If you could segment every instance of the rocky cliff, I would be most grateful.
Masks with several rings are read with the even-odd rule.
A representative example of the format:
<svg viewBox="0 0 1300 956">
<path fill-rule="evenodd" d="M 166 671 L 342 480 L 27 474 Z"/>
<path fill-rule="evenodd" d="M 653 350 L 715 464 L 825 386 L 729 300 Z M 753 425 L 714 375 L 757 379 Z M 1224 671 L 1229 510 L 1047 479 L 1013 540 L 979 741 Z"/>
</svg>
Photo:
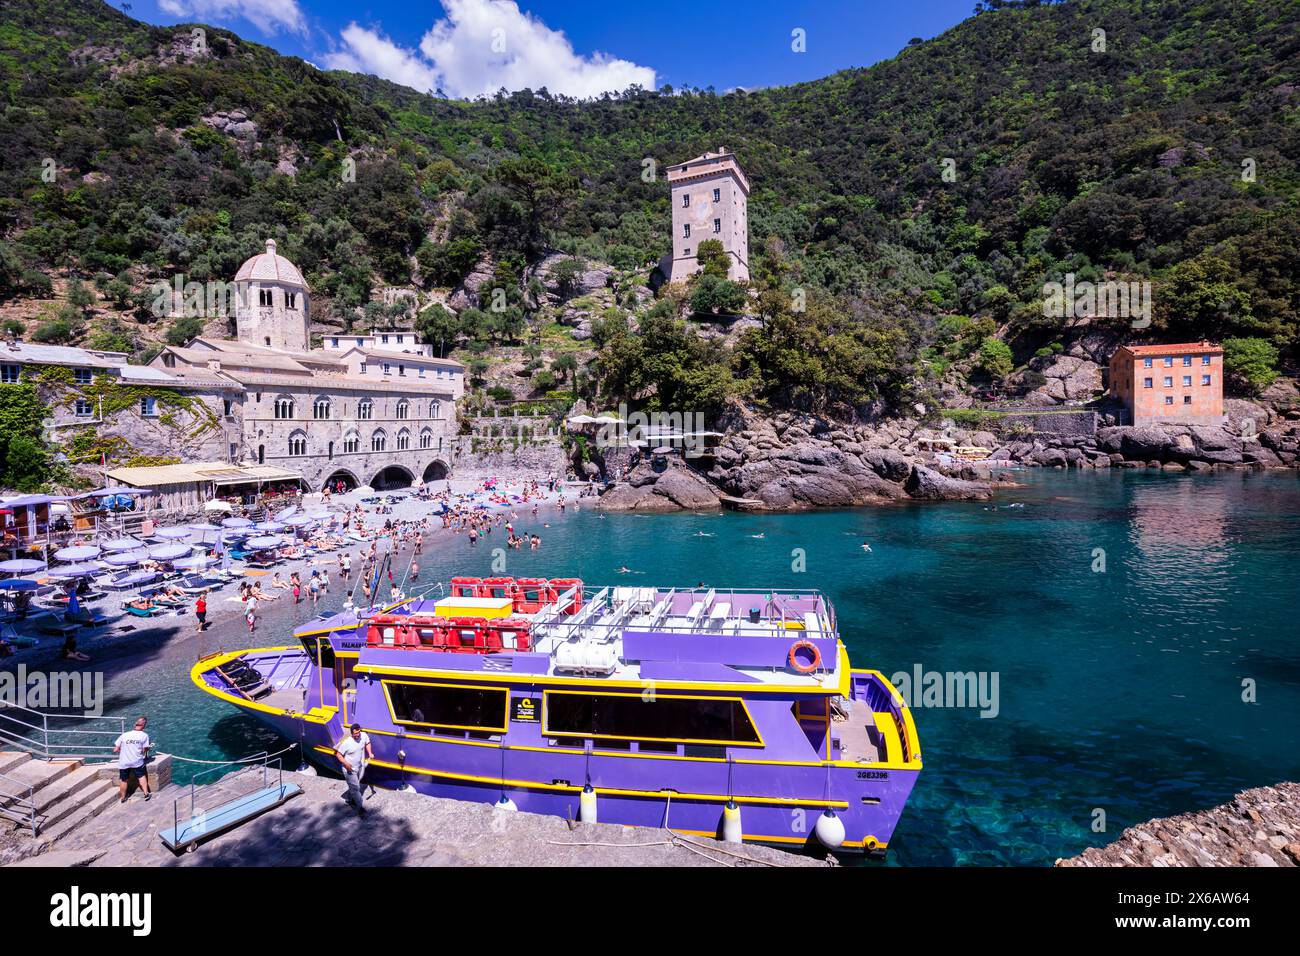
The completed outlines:
<svg viewBox="0 0 1300 956">
<path fill-rule="evenodd" d="M 1116 841 L 1103 848 L 1089 848 L 1078 856 L 1055 861 L 1058 867 L 1146 866 L 1153 867 L 1241 866 L 1290 867 L 1300 866 L 1300 783 L 1282 783 L 1240 792 L 1232 802 L 1207 810 L 1154 820 L 1125 830 Z"/>
</svg>

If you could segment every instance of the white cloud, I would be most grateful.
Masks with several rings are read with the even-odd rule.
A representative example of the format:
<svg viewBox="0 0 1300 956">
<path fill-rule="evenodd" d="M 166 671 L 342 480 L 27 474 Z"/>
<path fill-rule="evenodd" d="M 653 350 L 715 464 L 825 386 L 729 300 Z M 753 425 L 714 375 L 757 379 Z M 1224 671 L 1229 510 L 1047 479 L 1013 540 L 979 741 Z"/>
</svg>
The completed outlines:
<svg viewBox="0 0 1300 956">
<path fill-rule="evenodd" d="M 598 52 L 586 57 L 577 53 L 566 36 L 519 9 L 514 0 L 444 0 L 445 18 L 435 22 L 421 40 L 418 51 L 399 47 L 380 32 L 351 23 L 340 36 L 345 47 L 324 59 L 333 68 L 374 74 L 423 91 L 441 88 L 449 97 L 464 98 L 493 93 L 502 87 L 512 91 L 527 88 L 578 97 L 592 97 L 608 91 L 620 91 L 634 84 L 655 88 L 655 70 Z"/>
<path fill-rule="evenodd" d="M 282 30 L 302 34 L 306 32 L 306 20 L 296 0 L 159 0 L 160 8 L 170 14 L 183 17 L 220 18 L 240 17 L 250 22 L 265 34 L 277 33 Z"/>
</svg>

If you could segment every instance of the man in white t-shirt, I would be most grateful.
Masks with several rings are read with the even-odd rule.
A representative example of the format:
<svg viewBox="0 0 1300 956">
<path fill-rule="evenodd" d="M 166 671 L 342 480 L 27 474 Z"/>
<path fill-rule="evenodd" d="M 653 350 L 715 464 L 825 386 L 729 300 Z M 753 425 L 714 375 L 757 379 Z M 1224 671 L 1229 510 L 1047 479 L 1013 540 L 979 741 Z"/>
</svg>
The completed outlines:
<svg viewBox="0 0 1300 956">
<path fill-rule="evenodd" d="M 136 779 L 146 801 L 151 799 L 145 763 L 152 745 L 151 741 L 145 730 L 147 726 L 147 718 L 141 715 L 135 723 L 133 730 L 125 732 L 117 738 L 114 744 L 114 753 L 118 755 L 119 777 L 119 803 L 126 803 L 130 779 Z"/>
<path fill-rule="evenodd" d="M 363 732 L 359 723 L 353 723 L 350 728 L 350 733 L 335 749 L 335 754 L 342 766 L 347 784 L 345 799 L 355 807 L 362 817 L 366 814 L 361 784 L 366 762 L 373 759 L 373 752 L 369 736 Z"/>
</svg>

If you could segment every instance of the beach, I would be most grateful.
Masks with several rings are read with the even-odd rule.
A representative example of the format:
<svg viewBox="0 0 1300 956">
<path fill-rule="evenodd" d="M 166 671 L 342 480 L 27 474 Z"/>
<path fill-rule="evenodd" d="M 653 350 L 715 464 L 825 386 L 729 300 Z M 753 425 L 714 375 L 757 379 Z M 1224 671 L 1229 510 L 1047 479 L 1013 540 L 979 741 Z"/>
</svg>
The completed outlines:
<svg viewBox="0 0 1300 956">
<path fill-rule="evenodd" d="M 126 612 L 124 605 L 135 597 L 135 591 L 105 593 L 99 599 L 85 603 L 84 608 L 108 619 L 97 627 L 82 627 L 76 634 L 77 650 L 91 657 L 87 663 L 62 659 L 60 637 L 40 635 L 36 647 L 17 647 L 13 656 L 0 659 L 0 669 L 14 669 L 21 663 L 29 669 L 71 671 L 111 669 L 107 677 L 111 689 L 113 668 L 132 666 L 128 658 L 157 654 L 165 646 L 193 643 L 196 654 L 263 641 L 278 645 L 290 641 L 293 629 L 313 617 L 342 610 L 349 588 L 355 588 L 360 602 L 360 573 L 373 539 L 378 557 L 386 560 L 375 603 L 384 604 L 391 593 L 386 570 L 391 568 L 394 586 L 403 587 L 406 596 L 432 589 L 437 597 L 446 583 L 428 575 L 412 581 L 407 578 L 417 542 L 382 533 L 367 541 L 349 540 L 335 550 L 281 563 L 266 570 L 244 569 L 240 561 L 232 564 L 238 575 L 207 592 L 207 628 L 200 633 L 194 611 L 197 595 L 189 596 L 183 607 L 141 619 Z M 506 547 L 504 521 L 472 546 L 465 531 L 441 527 L 441 501 L 417 499 L 409 488 L 398 492 L 360 493 L 353 491 L 331 497 L 327 504 L 310 505 L 308 511 L 329 511 L 339 519 L 361 504 L 363 526 L 373 531 L 391 520 L 395 526 L 428 518 L 428 527 L 418 534 L 421 551 Z M 560 514 L 560 497 L 571 511 L 582 488 L 572 483 L 547 492 L 545 479 L 537 479 L 541 491 L 524 502 L 507 505 L 491 501 L 481 479 L 438 481 L 431 491 L 450 492 L 454 505 L 472 509 L 481 504 L 490 515 L 516 516 L 512 523 L 519 534 L 540 533 Z M 268 597 L 258 601 L 255 632 L 250 636 L 239 594 L 240 582 L 258 583 Z M 315 605 L 305 584 L 313 569 L 328 570 L 329 586 Z M 290 590 L 269 587 L 276 574 L 286 583 L 294 571 L 302 578 L 301 600 L 296 605 Z M 495 485 L 496 494 L 521 499 L 525 480 L 502 480 Z M 391 501 L 389 513 L 377 513 L 380 505 L 360 503 L 362 497 Z M 343 554 L 351 558 L 351 580 L 345 580 L 338 564 Z M 41 612 L 34 606 L 29 617 Z"/>
</svg>

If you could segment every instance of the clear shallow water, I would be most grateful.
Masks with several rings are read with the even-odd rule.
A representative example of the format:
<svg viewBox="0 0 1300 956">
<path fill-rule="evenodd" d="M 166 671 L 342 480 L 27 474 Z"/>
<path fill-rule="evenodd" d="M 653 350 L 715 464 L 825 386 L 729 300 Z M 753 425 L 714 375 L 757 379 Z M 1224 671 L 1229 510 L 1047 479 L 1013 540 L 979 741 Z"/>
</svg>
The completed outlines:
<svg viewBox="0 0 1300 956">
<path fill-rule="evenodd" d="M 1042 864 L 1115 839 L 1123 828 L 1151 817 L 1210 807 L 1242 788 L 1300 778 L 1300 482 L 1293 473 L 1173 476 L 1160 473 L 1028 473 L 1027 487 L 1003 492 L 995 505 L 950 503 L 788 515 L 599 516 L 591 511 L 518 522 L 544 538 L 540 552 L 508 552 L 510 576 L 578 576 L 595 583 L 821 588 L 832 598 L 854 665 L 884 671 L 987 671 L 999 675 L 999 715 L 981 720 L 976 709 L 915 709 L 925 766 L 890 851 L 894 864 Z M 201 640 L 190 640 L 137 659 L 109 680 L 109 712 L 148 711 L 162 749 L 215 760 L 284 746 L 256 722 L 201 694 L 187 678 Z M 473 550 L 462 538 L 425 548 L 421 580 L 490 573 L 491 549 L 504 543 L 500 528 Z M 279 627 L 259 628 L 257 645 L 285 642 L 294 612 L 278 608 Z M 237 605 L 214 600 L 213 618 L 235 617 Z M 1242 702 L 1244 678 L 1257 682 L 1257 703 Z M 1106 832 L 1090 829 L 1097 808 L 1106 813 Z M 1093 572 L 1096 548 L 1105 549 L 1106 571 Z M 794 571 L 795 549 L 804 549 L 806 571 Z M 618 575 L 620 565 L 643 573 Z"/>
</svg>

